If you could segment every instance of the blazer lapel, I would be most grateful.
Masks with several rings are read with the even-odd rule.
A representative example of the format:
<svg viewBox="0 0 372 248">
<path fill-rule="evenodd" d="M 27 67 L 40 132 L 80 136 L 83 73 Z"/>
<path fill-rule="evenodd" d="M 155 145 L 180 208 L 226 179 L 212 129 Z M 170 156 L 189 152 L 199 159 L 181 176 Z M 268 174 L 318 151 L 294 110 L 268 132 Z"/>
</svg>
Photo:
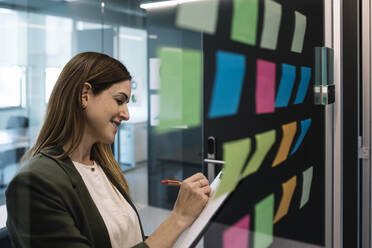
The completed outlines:
<svg viewBox="0 0 372 248">
<path fill-rule="evenodd" d="M 79 196 L 83 210 L 86 215 L 87 223 L 79 223 L 80 225 L 88 227 L 84 229 L 89 230 L 91 238 L 94 242 L 94 246 L 98 248 L 105 247 L 111 248 L 111 243 L 107 229 L 105 223 L 88 191 L 82 178 L 69 157 L 62 159 L 57 159 L 52 156 L 58 155 L 63 153 L 63 149 L 58 147 L 53 149 L 45 150 L 41 151 L 41 153 L 55 160 L 58 164 L 66 173 L 70 177 L 73 188 L 74 188 Z"/>
</svg>

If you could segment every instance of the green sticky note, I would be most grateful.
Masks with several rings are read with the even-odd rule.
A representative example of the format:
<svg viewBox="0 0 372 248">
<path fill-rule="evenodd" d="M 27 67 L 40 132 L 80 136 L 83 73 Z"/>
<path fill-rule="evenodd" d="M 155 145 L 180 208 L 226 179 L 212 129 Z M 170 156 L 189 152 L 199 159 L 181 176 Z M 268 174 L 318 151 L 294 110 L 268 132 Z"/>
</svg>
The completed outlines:
<svg viewBox="0 0 372 248">
<path fill-rule="evenodd" d="M 313 177 L 313 167 L 311 167 L 309 168 L 303 172 L 303 183 L 301 200 L 300 205 L 300 210 L 309 200 L 310 194 L 312 181 Z"/>
<path fill-rule="evenodd" d="M 277 44 L 279 32 L 281 20 L 282 11 L 282 7 L 279 3 L 275 2 L 272 0 L 265 0 L 264 5 L 265 10 L 264 13 L 263 28 L 261 40 L 260 45 L 261 48 L 265 48 L 275 50 L 277 46 Z"/>
<path fill-rule="evenodd" d="M 272 243 L 273 239 L 273 228 L 274 206 L 274 194 L 271 194 L 259 202 L 255 206 L 255 219 L 254 242 L 254 248 L 266 248 Z"/>
<path fill-rule="evenodd" d="M 182 117 L 182 50 L 178 48 L 171 48 L 165 47 L 161 48 L 159 53 L 160 57 L 161 64 L 159 69 L 159 73 L 161 82 L 160 98 L 161 96 L 160 107 L 160 119 L 165 122 L 177 122 L 181 121 Z"/>
<path fill-rule="evenodd" d="M 218 8 L 219 0 L 200 0 L 198 1 L 184 2 L 180 4 L 177 9 L 176 16 L 176 25 L 179 27 L 189 29 L 195 31 L 203 32 L 211 34 L 214 34 L 216 30 L 218 13 Z"/>
<path fill-rule="evenodd" d="M 259 5 L 258 0 L 235 0 L 233 7 L 233 12 L 231 34 L 231 38 L 232 40 L 244 43 L 251 45 L 256 45 L 256 39 L 258 19 L 258 7 Z"/>
<path fill-rule="evenodd" d="M 262 133 L 256 135 L 256 148 L 254 153 L 252 157 L 249 161 L 247 166 L 242 175 L 243 178 L 257 171 L 261 165 L 266 155 L 273 145 L 275 141 L 276 131 L 277 130 L 271 130 L 266 132 Z"/>
<path fill-rule="evenodd" d="M 202 55 L 200 51 L 192 50 L 183 50 L 182 59 L 183 70 L 182 71 L 182 116 L 183 124 L 190 128 L 193 127 L 200 126 L 201 122 L 202 114 Z"/>
<path fill-rule="evenodd" d="M 299 53 L 301 53 L 303 49 L 303 45 L 306 29 L 306 25 L 307 21 L 306 16 L 296 11 L 295 12 L 295 28 L 292 43 L 291 47 L 291 51 Z"/>
<path fill-rule="evenodd" d="M 201 111 L 202 105 L 202 55 L 200 51 L 196 50 L 167 47 L 159 49 L 158 54 L 160 61 L 159 75 L 161 84 L 160 95 L 160 103 L 159 126 L 157 126 L 156 131 L 160 133 L 169 131 L 173 128 L 188 128 L 200 126 L 202 115 Z"/>
<path fill-rule="evenodd" d="M 217 198 L 223 194 L 233 191 L 240 179 L 240 174 L 250 150 L 251 146 L 251 141 L 249 137 L 244 139 L 223 143 L 223 158 L 225 162 L 221 178 L 221 181 L 213 198 Z"/>
</svg>

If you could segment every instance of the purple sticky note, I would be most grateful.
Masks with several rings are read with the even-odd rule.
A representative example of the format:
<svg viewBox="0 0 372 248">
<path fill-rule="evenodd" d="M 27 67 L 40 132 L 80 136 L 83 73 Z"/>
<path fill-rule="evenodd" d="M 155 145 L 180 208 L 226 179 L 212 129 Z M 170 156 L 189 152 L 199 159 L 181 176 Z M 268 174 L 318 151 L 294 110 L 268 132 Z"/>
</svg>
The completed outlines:
<svg viewBox="0 0 372 248">
<path fill-rule="evenodd" d="M 275 63 L 270 62 L 263 60 L 258 59 L 256 65 L 256 93 L 255 97 L 256 107 L 256 113 L 258 114 L 271 113 L 275 111 L 275 85 L 276 71 L 276 67 Z"/>
<path fill-rule="evenodd" d="M 227 229 L 223 234 L 223 248 L 239 248 L 243 247 L 245 248 L 249 248 L 249 231 L 250 219 L 250 215 L 247 215 L 241 219 L 232 226 Z"/>
</svg>

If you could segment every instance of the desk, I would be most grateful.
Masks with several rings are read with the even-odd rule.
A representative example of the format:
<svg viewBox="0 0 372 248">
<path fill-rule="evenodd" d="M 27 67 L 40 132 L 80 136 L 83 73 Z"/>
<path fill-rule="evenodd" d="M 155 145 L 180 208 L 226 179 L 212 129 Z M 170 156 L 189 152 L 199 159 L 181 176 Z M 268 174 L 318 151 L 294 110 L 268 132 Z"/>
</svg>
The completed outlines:
<svg viewBox="0 0 372 248">
<path fill-rule="evenodd" d="M 119 135 L 117 135 L 117 142 L 115 154 L 117 154 L 116 158 L 119 162 L 123 170 L 125 164 L 128 168 L 132 168 L 139 164 L 145 162 L 148 158 L 148 146 L 147 141 L 148 137 L 147 128 L 147 121 L 137 120 L 139 121 L 134 121 L 128 122 L 121 126 L 119 130 Z"/>
<path fill-rule="evenodd" d="M 13 150 L 19 148 L 25 147 L 29 147 L 31 138 L 30 137 L 30 132 L 29 128 L 18 128 L 14 129 L 10 129 L 0 130 L 0 152 L 3 152 L 9 150 Z"/>
</svg>

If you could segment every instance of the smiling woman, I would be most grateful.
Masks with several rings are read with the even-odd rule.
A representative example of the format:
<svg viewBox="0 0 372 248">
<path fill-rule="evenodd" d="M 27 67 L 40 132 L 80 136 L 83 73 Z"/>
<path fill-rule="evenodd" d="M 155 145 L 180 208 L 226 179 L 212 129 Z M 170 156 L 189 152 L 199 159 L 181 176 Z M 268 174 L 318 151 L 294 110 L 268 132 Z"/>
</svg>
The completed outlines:
<svg viewBox="0 0 372 248">
<path fill-rule="evenodd" d="M 86 129 L 85 127 L 86 137 L 90 138 L 93 143 L 99 141 L 105 144 L 110 144 L 114 142 L 114 137 L 117 131 L 118 126 L 120 126 L 121 121 L 129 121 L 129 114 L 127 105 L 131 89 L 130 81 L 126 80 L 112 85 L 111 87 L 99 94 L 95 94 L 92 90 L 92 86 L 89 82 L 84 83 L 84 86 L 82 94 L 82 104 L 86 114 Z"/>
<path fill-rule="evenodd" d="M 211 190 L 207 179 L 200 173 L 193 175 L 182 182 L 178 198 L 171 214 L 152 235 L 145 239 L 141 223 L 136 209 L 129 195 L 128 186 L 118 164 L 114 158 L 110 146 L 113 142 L 121 122 L 130 120 L 127 106 L 131 93 L 131 77 L 125 66 L 115 59 L 103 54 L 91 52 L 86 52 L 77 55 L 69 61 L 63 69 L 51 94 L 44 122 L 35 144 L 24 156 L 26 163 L 10 183 L 6 192 L 8 215 L 7 225 L 15 247 L 130 247 L 171 247 L 180 235 L 198 216 L 206 204 Z"/>
</svg>

